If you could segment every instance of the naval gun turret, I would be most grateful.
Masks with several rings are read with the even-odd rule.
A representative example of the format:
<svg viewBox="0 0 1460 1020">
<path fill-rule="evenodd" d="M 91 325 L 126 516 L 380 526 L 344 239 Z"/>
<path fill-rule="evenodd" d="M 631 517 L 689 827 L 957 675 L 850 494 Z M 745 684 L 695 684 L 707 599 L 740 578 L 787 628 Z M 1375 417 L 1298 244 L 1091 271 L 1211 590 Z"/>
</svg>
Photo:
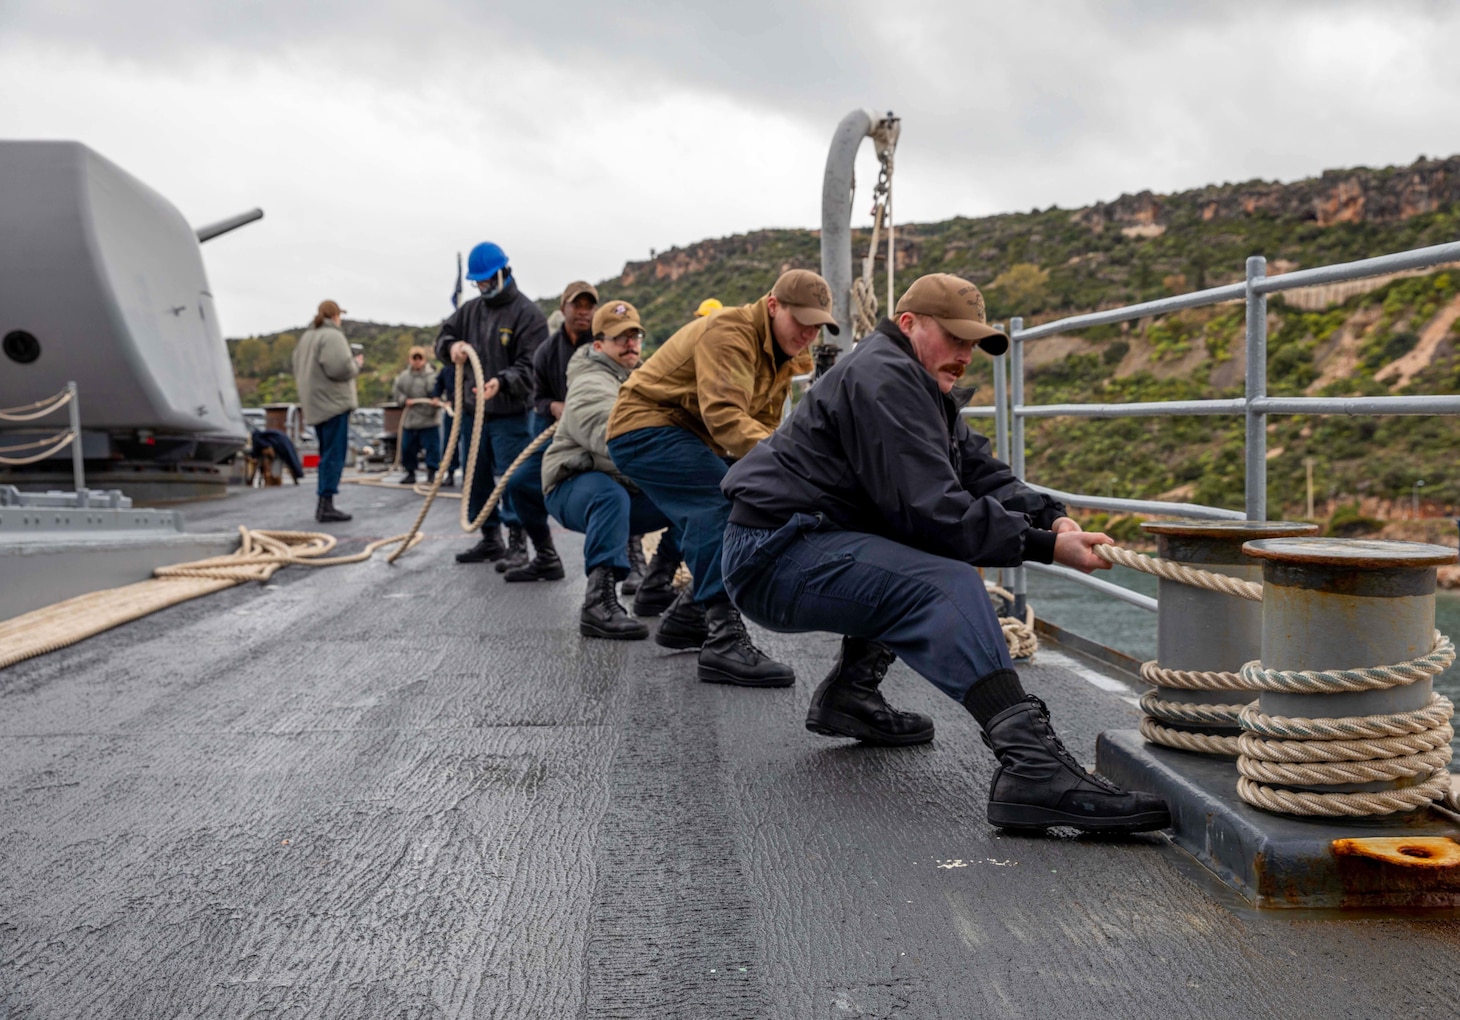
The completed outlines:
<svg viewBox="0 0 1460 1020">
<path fill-rule="evenodd" d="M 198 483 L 222 484 L 216 466 L 246 444 L 249 435 L 201 256 L 200 243 L 262 217 L 259 209 L 195 230 L 166 198 L 82 144 L 63 141 L 0 141 L 0 408 L 27 405 L 77 383 L 88 477 L 103 485 L 109 480 L 130 491 L 141 482 L 164 491 L 141 499 L 167 498 L 168 478 L 182 483 L 175 496 L 195 495 Z M 3 480 L 29 487 L 53 474 L 69 478 L 69 451 L 48 462 L 11 472 Z M 21 429 L 0 430 L 0 448 L 26 436 Z"/>
</svg>

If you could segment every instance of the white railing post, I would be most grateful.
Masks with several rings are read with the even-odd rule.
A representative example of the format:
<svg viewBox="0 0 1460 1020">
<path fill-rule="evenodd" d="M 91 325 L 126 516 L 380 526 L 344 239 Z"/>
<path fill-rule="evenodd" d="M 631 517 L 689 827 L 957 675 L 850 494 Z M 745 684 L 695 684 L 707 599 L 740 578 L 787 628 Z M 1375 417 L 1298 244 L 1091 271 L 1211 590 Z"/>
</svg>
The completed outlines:
<svg viewBox="0 0 1460 1020">
<path fill-rule="evenodd" d="M 85 484 L 82 434 L 79 410 L 79 396 L 77 384 L 73 381 L 68 381 L 67 388 L 70 394 L 69 407 L 69 418 L 71 431 L 73 436 L 71 445 L 72 453 L 73 479 L 78 508 L 86 508 L 90 504 Z"/>
<path fill-rule="evenodd" d="M 1025 473 L 1025 439 L 1024 420 L 1020 412 L 1025 400 L 1025 387 L 1023 357 L 1023 344 L 1016 338 L 1023 328 L 1023 316 L 1010 317 L 1010 363 L 1012 398 L 1010 429 L 1010 444 L 1007 461 L 1017 478 L 1024 480 Z M 1022 621 L 1025 616 L 1027 585 L 1026 569 L 1021 565 L 1013 571 L 1014 615 Z"/>
<path fill-rule="evenodd" d="M 1266 519 L 1267 468 L 1266 413 L 1254 405 L 1254 401 L 1267 396 L 1267 297 L 1257 287 L 1266 276 L 1266 261 L 1264 256 L 1251 256 L 1246 261 L 1246 359 L 1245 396 L 1248 403 L 1245 413 L 1246 428 L 1245 445 L 1245 508 L 1248 521 L 1261 521 Z"/>
</svg>

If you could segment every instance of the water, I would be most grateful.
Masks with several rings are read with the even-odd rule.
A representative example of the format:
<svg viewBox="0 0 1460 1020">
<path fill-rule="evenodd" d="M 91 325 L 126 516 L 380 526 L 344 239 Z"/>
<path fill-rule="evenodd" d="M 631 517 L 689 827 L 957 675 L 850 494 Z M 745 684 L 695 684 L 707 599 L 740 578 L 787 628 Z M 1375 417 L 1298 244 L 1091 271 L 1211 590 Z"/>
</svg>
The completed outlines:
<svg viewBox="0 0 1460 1020">
<path fill-rule="evenodd" d="M 1028 570 L 1028 598 L 1038 617 L 1143 661 L 1157 656 L 1156 614 L 1116 600 L 1071 581 Z M 1460 592 L 1441 591 L 1436 594 L 1436 627 L 1443 633 L 1460 641 Z M 1154 597 L 1159 583 L 1155 577 L 1115 565 L 1110 571 L 1100 573 L 1101 578 Z M 1460 703 L 1460 666 L 1456 666 L 1435 678 L 1434 689 Z"/>
</svg>

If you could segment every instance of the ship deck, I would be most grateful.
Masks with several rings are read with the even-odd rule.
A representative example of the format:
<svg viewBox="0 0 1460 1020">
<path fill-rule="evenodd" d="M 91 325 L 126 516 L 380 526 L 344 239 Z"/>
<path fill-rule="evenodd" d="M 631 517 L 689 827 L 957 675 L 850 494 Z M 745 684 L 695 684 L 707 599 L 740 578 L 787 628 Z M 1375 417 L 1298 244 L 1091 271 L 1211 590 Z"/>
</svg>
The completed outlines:
<svg viewBox="0 0 1460 1020">
<path fill-rule="evenodd" d="M 490 567 L 456 565 L 450 557 L 463 546 L 454 501 L 432 509 L 425 543 L 397 563 L 282 571 L 270 585 L 233 588 L 0 672 L 0 1017 L 638 1018 L 989 1017 L 1364 1017 L 1451 1015 L 1460 931 L 1454 916 L 1389 917 L 1249 911 L 1160 836 L 1015 838 L 985 824 L 983 801 L 994 763 L 964 711 L 899 663 L 886 681 L 891 700 L 935 717 L 937 741 L 912 749 L 873 749 L 811 735 L 801 725 L 809 696 L 836 650 L 834 637 L 757 634 L 763 647 L 797 667 L 794 689 L 744 690 L 696 683 L 693 654 L 578 637 L 582 541 L 560 533 L 569 581 L 507 586 Z M 1051 647 L 1021 672 L 1080 759 L 1092 762 L 1098 731 L 1135 725 L 1129 679 Z M 184 508 L 192 532 L 251 526 L 315 531 L 310 488 L 249 491 Z M 340 501 L 357 519 L 332 529 L 350 548 L 406 529 L 419 502 L 406 492 L 346 486 Z"/>
</svg>

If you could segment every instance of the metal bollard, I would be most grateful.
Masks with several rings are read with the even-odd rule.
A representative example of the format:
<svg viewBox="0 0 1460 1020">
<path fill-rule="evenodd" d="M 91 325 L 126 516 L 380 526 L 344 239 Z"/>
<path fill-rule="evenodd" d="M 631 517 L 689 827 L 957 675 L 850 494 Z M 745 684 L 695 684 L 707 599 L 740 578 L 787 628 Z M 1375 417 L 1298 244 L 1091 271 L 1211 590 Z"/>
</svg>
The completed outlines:
<svg viewBox="0 0 1460 1020">
<path fill-rule="evenodd" d="M 1248 543 L 1243 551 L 1262 561 L 1263 582 L 1261 662 L 1269 670 L 1331 670 L 1394 665 L 1429 653 L 1435 626 L 1436 566 L 1456 561 L 1455 549 L 1420 543 L 1312 538 L 1274 538 Z M 1315 694 L 1261 691 L 1259 709 L 1267 715 L 1327 719 L 1415 711 L 1429 703 L 1433 686 L 1427 678 L 1404 685 L 1367 691 Z M 1291 786 L 1287 789 L 1339 792 L 1395 790 L 1415 784 L 1411 779 L 1342 785 Z"/>
<path fill-rule="evenodd" d="M 1157 621 L 1159 666 L 1169 670 L 1235 673 L 1247 662 L 1260 657 L 1262 628 L 1262 604 L 1163 578 L 1159 579 Z M 1244 543 L 1254 540 L 1311 535 L 1317 531 L 1317 525 L 1288 522 L 1237 521 L 1165 521 L 1143 523 L 1143 530 L 1156 536 L 1160 558 L 1258 583 L 1262 577 L 1262 563 L 1243 554 Z M 1196 690 L 1156 686 L 1157 696 L 1163 700 L 1191 704 L 1231 704 L 1253 700 L 1251 694 L 1224 690 Z M 1235 737 L 1241 730 L 1237 725 L 1192 725 L 1163 720 L 1162 725 L 1172 730 Z"/>
</svg>

